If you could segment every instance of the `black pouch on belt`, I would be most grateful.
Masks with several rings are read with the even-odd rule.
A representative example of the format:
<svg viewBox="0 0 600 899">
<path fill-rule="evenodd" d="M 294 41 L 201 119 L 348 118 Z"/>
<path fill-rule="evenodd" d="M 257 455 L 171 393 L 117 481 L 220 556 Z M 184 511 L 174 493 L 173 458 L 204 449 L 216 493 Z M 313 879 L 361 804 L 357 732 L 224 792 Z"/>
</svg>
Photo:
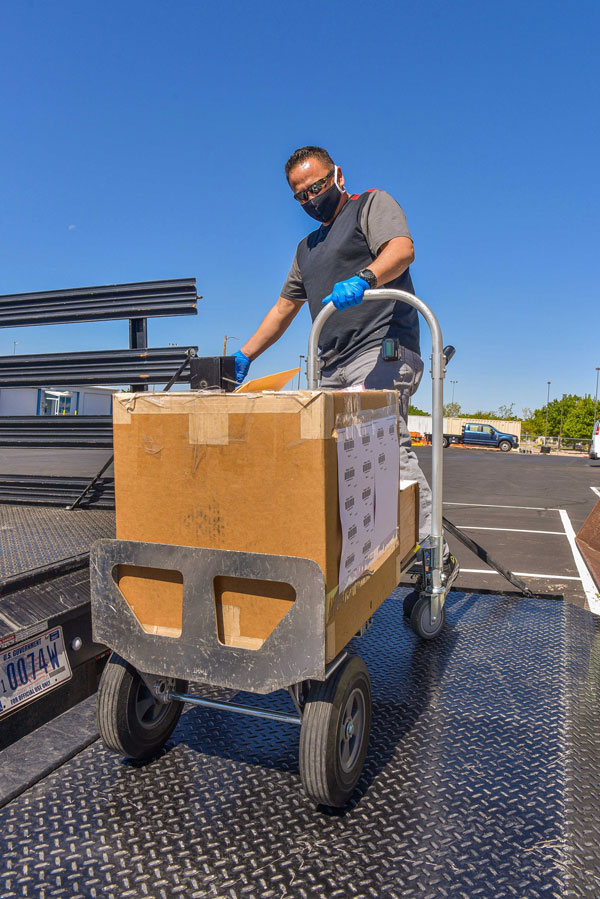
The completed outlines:
<svg viewBox="0 0 600 899">
<path fill-rule="evenodd" d="M 396 361 L 402 359 L 402 346 L 397 338 L 384 338 L 382 344 L 381 357 L 383 361 Z"/>
</svg>

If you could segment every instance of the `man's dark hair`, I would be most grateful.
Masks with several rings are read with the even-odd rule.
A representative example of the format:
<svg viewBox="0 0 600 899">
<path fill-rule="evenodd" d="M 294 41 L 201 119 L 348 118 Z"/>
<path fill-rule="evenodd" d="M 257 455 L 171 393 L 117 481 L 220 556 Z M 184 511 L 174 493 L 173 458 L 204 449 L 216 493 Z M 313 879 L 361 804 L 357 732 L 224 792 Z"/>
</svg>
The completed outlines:
<svg viewBox="0 0 600 899">
<path fill-rule="evenodd" d="M 288 159 L 285 165 L 285 171 L 286 177 L 289 182 L 289 173 L 294 167 L 309 159 L 317 159 L 329 166 L 333 167 L 334 163 L 330 155 L 324 148 L 316 146 L 305 146 L 295 150 Z"/>
</svg>

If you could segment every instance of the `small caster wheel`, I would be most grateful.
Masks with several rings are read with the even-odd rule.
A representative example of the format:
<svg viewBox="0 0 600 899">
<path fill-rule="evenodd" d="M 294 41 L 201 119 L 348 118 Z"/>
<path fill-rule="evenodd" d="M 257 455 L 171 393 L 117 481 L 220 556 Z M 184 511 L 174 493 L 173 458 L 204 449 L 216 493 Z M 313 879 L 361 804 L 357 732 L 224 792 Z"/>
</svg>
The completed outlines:
<svg viewBox="0 0 600 899">
<path fill-rule="evenodd" d="M 442 607 L 435 622 L 431 622 L 430 603 L 428 596 L 422 596 L 415 602 L 411 612 L 410 619 L 411 625 L 416 634 L 423 639 L 430 640 L 435 638 L 439 635 L 443 628 L 445 623 L 445 608 Z"/>
<path fill-rule="evenodd" d="M 104 668 L 98 689 L 97 718 L 100 735 L 107 746 L 120 754 L 136 760 L 145 760 L 154 756 L 167 741 L 175 727 L 183 709 L 183 703 L 175 700 L 164 703 L 155 698 L 135 668 L 113 652 Z M 187 682 L 177 679 L 175 686 L 177 692 L 187 692 Z"/>
<path fill-rule="evenodd" d="M 415 589 L 410 592 L 404 597 L 403 602 L 403 615 L 410 619 L 414 606 L 419 599 L 421 594 L 419 590 Z"/>
<path fill-rule="evenodd" d="M 371 723 L 371 689 L 369 673 L 363 660 L 358 656 L 349 656 L 326 682 L 312 682 L 305 705 L 300 737 L 299 759 L 302 782 L 307 795 L 318 803 L 332 807 L 343 807 L 351 797 L 361 774 L 368 745 Z"/>
</svg>

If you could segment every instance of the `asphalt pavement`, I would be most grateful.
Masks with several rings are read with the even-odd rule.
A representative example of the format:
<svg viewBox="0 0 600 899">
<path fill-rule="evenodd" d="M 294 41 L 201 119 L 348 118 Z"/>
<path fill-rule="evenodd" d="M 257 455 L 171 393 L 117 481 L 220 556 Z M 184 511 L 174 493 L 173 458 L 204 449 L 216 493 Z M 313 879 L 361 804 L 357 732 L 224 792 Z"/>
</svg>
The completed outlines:
<svg viewBox="0 0 600 899">
<path fill-rule="evenodd" d="M 535 594 L 562 594 L 571 602 L 582 607 L 586 605 L 586 592 L 569 534 L 571 527 L 576 534 L 600 497 L 600 462 L 592 462 L 588 457 L 558 456 L 451 447 L 444 451 L 444 515 L 506 568 L 520 575 Z M 45 449 L 24 449 L 0 448 L 0 474 L 95 475 L 110 456 L 111 450 Z M 448 542 L 460 561 L 461 571 L 457 586 L 464 589 L 501 591 L 515 589 L 454 538 Z M 426 476 L 431 478 L 431 447 L 416 447 L 415 451 Z M 105 474 L 112 476 L 112 466 Z"/>
<path fill-rule="evenodd" d="M 444 475 L 444 516 L 489 552 L 493 558 L 522 578 L 535 594 L 563 594 L 567 600 L 582 607 L 586 605 L 586 583 L 582 581 L 571 537 L 571 527 L 576 534 L 600 497 L 600 462 L 592 462 L 588 457 L 553 456 L 450 447 L 443 453 Z M 515 589 L 452 536 L 448 543 L 460 561 L 461 573 L 455 585 L 463 589 L 504 591 Z M 431 477 L 431 448 L 418 446 L 415 450 L 426 477 Z"/>
</svg>

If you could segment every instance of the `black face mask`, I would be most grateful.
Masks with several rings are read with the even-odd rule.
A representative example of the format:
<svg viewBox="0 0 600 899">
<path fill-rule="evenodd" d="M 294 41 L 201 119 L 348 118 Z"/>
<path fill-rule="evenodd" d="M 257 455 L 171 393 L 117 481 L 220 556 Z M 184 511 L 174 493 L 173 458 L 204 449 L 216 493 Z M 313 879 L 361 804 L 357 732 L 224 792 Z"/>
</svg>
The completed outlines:
<svg viewBox="0 0 600 899">
<path fill-rule="evenodd" d="M 339 202 L 342 191 L 337 184 L 337 171 L 336 173 L 336 179 L 333 185 L 327 190 L 315 197 L 306 201 L 302 206 L 303 210 L 314 219 L 320 222 L 328 222 L 333 218 Z"/>
</svg>

